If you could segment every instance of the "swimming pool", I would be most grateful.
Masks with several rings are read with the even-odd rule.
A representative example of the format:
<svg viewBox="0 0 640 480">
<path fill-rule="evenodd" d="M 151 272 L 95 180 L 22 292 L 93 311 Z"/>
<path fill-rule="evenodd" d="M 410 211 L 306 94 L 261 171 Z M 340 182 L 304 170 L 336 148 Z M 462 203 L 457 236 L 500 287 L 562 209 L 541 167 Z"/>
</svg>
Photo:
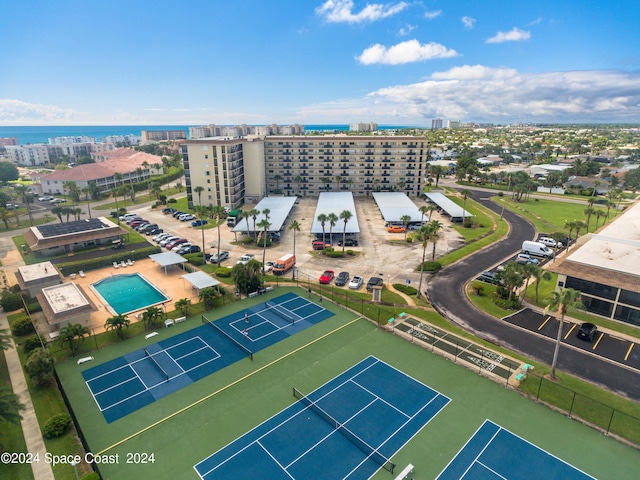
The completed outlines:
<svg viewBox="0 0 640 480">
<path fill-rule="evenodd" d="M 91 285 L 91 287 L 112 312 L 118 314 L 125 314 L 159 304 L 171 299 L 141 275 L 137 273 L 134 274 L 127 274 L 115 275 L 100 281 Z"/>
</svg>

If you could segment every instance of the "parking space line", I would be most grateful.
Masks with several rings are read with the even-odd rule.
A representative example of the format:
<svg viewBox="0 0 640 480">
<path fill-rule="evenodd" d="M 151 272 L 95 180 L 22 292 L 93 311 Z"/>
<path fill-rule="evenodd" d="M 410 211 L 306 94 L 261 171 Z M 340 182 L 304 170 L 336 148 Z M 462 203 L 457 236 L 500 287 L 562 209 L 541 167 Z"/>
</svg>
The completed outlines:
<svg viewBox="0 0 640 480">
<path fill-rule="evenodd" d="M 575 328 L 578 325 L 574 323 L 565 336 L 564 339 L 565 340 L 569 337 L 571 333 Z"/>
<path fill-rule="evenodd" d="M 624 358 L 624 359 L 626 362 L 628 358 L 635 344 L 635 343 L 632 342 L 630 345 L 628 350 Z"/>
<path fill-rule="evenodd" d="M 604 336 L 604 333 L 601 333 L 598 339 L 594 345 L 592 349 L 593 350 L 595 350 L 597 347 L 599 343 Z"/>
<path fill-rule="evenodd" d="M 538 331 L 540 331 L 546 324 L 551 318 L 551 316 L 548 316 L 542 324 L 538 327 Z"/>
</svg>

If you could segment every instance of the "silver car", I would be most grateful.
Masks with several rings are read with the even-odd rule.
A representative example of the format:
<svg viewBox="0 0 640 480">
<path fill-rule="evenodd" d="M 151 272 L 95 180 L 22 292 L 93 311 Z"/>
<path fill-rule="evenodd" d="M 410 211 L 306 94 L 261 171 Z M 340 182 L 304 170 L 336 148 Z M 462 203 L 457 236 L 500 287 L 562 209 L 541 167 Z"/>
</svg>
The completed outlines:
<svg viewBox="0 0 640 480">
<path fill-rule="evenodd" d="M 361 288 L 364 283 L 364 278 L 360 276 L 354 276 L 349 283 L 348 286 L 351 289 L 357 289 Z"/>
</svg>

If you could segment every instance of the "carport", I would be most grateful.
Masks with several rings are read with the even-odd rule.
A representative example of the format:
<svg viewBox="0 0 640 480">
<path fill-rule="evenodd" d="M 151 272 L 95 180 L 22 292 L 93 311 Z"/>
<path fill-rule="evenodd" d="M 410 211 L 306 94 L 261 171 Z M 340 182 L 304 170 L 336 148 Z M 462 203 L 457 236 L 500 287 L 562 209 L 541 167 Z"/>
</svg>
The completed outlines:
<svg viewBox="0 0 640 480">
<path fill-rule="evenodd" d="M 343 232 L 349 235 L 354 235 L 360 233 L 360 230 L 355 205 L 352 192 L 321 192 L 319 196 L 310 233 L 320 237 L 324 231 L 321 222 L 317 220 L 320 214 L 328 215 L 332 213 L 339 217 L 341 213 L 346 210 L 350 211 L 352 215 L 345 227 L 344 220 L 339 219 L 333 227 L 332 233 L 342 235 Z M 327 235 L 330 229 L 329 222 L 325 222 L 324 230 Z"/>
<path fill-rule="evenodd" d="M 204 272 L 200 271 L 197 271 L 192 273 L 186 274 L 181 276 L 181 278 L 190 284 L 192 289 L 196 290 L 198 295 L 203 288 L 212 287 L 216 287 L 221 283 Z"/>
<path fill-rule="evenodd" d="M 443 194 L 438 192 L 427 192 L 425 194 L 429 201 L 435 204 L 450 217 L 452 222 L 462 222 L 464 218 L 474 217 L 474 215 L 465 210 Z"/>
<path fill-rule="evenodd" d="M 174 252 L 164 252 L 162 253 L 149 255 L 150 259 L 164 269 L 165 275 L 167 272 L 167 267 L 175 265 L 179 265 L 183 263 L 187 262 L 187 259 L 178 254 Z"/>
</svg>

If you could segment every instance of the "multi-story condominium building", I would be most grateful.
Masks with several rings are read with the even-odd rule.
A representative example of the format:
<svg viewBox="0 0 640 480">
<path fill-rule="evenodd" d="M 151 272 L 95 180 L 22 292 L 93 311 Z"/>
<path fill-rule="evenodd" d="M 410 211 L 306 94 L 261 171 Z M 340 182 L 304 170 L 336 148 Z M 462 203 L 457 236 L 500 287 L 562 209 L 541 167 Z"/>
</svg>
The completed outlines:
<svg viewBox="0 0 640 480">
<path fill-rule="evenodd" d="M 179 140 L 186 139 L 186 130 L 167 130 L 147 131 L 143 130 L 141 132 L 142 142 L 152 141 L 156 141 Z"/>
<path fill-rule="evenodd" d="M 30 167 L 43 165 L 50 162 L 48 146 L 45 144 L 32 144 L 34 145 L 17 146 L 5 146 L 6 150 L 12 162 L 21 165 Z"/>
<path fill-rule="evenodd" d="M 244 203 L 255 203 L 269 193 L 316 197 L 323 191 L 351 191 L 356 196 L 366 196 L 375 191 L 401 191 L 410 196 L 420 196 L 429 154 L 429 145 L 424 137 L 402 136 L 382 137 L 332 135 L 328 136 L 280 136 L 228 138 L 208 138 L 187 141 L 182 147 L 189 205 L 218 205 L 236 207 Z M 196 187 L 202 187 L 199 196 Z"/>
<path fill-rule="evenodd" d="M 236 137 L 252 135 L 266 136 L 269 135 L 300 135 L 304 134 L 304 126 L 297 124 L 284 126 L 275 124 L 260 126 L 254 126 L 245 124 L 233 126 L 222 126 L 211 124 L 207 126 L 189 127 L 189 139 L 198 139 L 212 137 Z"/>
<path fill-rule="evenodd" d="M 15 146 L 19 145 L 18 140 L 17 138 L 13 137 L 3 137 L 5 138 L 0 138 L 0 148 L 8 146 Z"/>
<path fill-rule="evenodd" d="M 433 119 L 432 122 L 431 128 L 435 130 L 436 129 L 442 129 L 443 127 L 443 119 Z"/>
<path fill-rule="evenodd" d="M 352 132 L 373 132 L 378 130 L 378 126 L 377 123 L 371 122 L 367 122 L 369 123 L 354 123 L 349 125 L 349 130 Z"/>
<path fill-rule="evenodd" d="M 86 143 L 92 143 L 96 142 L 96 138 L 85 136 L 62 136 L 60 137 L 48 138 L 48 143 L 51 145 L 71 144 Z"/>
</svg>

